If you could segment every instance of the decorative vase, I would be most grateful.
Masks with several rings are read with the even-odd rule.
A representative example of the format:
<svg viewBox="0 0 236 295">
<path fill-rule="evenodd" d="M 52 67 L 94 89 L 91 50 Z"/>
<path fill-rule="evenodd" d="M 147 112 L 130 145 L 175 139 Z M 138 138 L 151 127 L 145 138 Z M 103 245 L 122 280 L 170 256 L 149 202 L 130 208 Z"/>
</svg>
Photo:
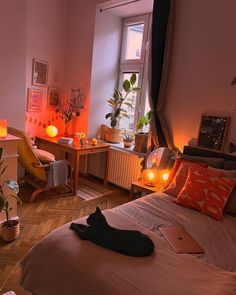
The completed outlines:
<svg viewBox="0 0 236 295">
<path fill-rule="evenodd" d="M 148 134 L 149 133 L 136 133 L 135 136 L 135 145 L 133 150 L 136 152 L 145 153 L 147 148 Z"/>
<path fill-rule="evenodd" d="M 114 143 L 118 143 L 122 142 L 123 138 L 122 137 L 121 130 L 119 129 L 111 128 L 107 128 L 105 132 L 105 139 L 107 142 Z"/>
<path fill-rule="evenodd" d="M 65 123 L 65 125 L 64 136 L 67 137 L 69 136 L 69 122 Z"/>
<path fill-rule="evenodd" d="M 1 237 L 4 241 L 9 242 L 10 242 L 18 238 L 20 234 L 20 225 L 19 220 L 11 220 L 12 224 L 12 226 L 7 226 L 7 222 L 6 221 L 2 223 L 1 232 Z"/>
</svg>

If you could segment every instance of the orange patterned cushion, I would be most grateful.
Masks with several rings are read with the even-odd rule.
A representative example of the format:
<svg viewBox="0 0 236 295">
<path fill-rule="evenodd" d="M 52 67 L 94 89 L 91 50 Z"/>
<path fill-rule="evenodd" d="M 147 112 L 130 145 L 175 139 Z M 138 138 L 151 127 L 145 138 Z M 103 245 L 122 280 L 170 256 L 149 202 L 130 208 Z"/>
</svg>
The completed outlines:
<svg viewBox="0 0 236 295">
<path fill-rule="evenodd" d="M 209 166 L 205 163 L 201 163 L 188 160 L 189 159 L 177 158 L 175 162 L 173 167 L 172 168 L 169 176 L 164 188 L 167 189 L 170 184 L 174 178 L 182 163 L 185 162 L 189 163 L 194 164 L 205 167 L 207 167 Z"/>
<path fill-rule="evenodd" d="M 189 208 L 195 209 L 212 217 L 218 220 L 222 220 L 223 216 L 223 210 L 228 199 L 236 183 L 234 179 L 216 176 L 215 172 L 199 167 L 190 167 L 189 170 L 186 182 L 180 193 L 176 199 L 175 202 Z"/>
<path fill-rule="evenodd" d="M 203 167 L 207 167 L 207 165 L 203 163 L 199 163 L 184 161 L 182 161 L 172 181 L 167 188 L 163 190 L 163 192 L 173 196 L 175 196 L 177 197 L 184 185 L 187 178 L 188 172 L 189 167 L 196 167 L 200 166 Z"/>
<path fill-rule="evenodd" d="M 47 151 L 39 149 L 35 148 L 37 149 L 34 149 L 34 151 L 36 154 L 40 162 L 44 164 L 48 164 L 48 163 L 56 161 L 55 160 L 55 158 L 54 154 L 51 153 Z"/>
</svg>

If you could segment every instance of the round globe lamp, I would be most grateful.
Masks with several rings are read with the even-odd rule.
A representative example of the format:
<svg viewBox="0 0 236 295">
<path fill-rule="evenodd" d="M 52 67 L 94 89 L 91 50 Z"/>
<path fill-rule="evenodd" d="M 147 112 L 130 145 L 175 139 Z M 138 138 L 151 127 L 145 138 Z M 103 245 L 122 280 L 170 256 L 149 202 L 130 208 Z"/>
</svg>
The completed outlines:
<svg viewBox="0 0 236 295">
<path fill-rule="evenodd" d="M 147 186 L 151 186 L 153 187 L 157 185 L 158 181 L 158 170 L 156 169 L 146 169 L 144 170 L 143 171 L 142 175 L 143 183 Z"/>
<path fill-rule="evenodd" d="M 56 126 L 50 125 L 46 128 L 46 133 L 49 137 L 53 137 L 52 138 L 57 136 L 58 132 L 58 130 Z"/>
<path fill-rule="evenodd" d="M 170 174 L 170 170 L 164 169 L 166 170 L 161 170 L 160 173 L 160 179 L 162 183 L 166 183 L 166 182 L 168 179 Z"/>
</svg>

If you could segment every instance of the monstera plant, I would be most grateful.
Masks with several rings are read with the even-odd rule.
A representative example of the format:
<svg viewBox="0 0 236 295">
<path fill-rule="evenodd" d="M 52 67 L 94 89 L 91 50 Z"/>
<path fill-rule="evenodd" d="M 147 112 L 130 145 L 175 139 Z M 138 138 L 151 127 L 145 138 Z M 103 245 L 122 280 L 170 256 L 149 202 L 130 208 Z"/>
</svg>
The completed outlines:
<svg viewBox="0 0 236 295">
<path fill-rule="evenodd" d="M 122 91 L 115 89 L 113 95 L 107 101 L 108 105 L 112 108 L 111 112 L 107 113 L 105 116 L 106 119 L 110 119 L 110 127 L 112 128 L 108 128 L 106 133 L 105 135 L 105 139 L 110 142 L 118 142 L 122 141 L 122 137 L 121 132 L 119 129 L 115 130 L 120 119 L 124 117 L 129 118 L 127 111 L 124 107 L 132 107 L 132 99 L 128 96 L 132 92 L 137 92 L 141 90 L 141 88 L 135 86 L 137 79 L 137 77 L 135 73 L 133 73 L 128 81 L 128 79 L 126 79 L 123 83 L 123 87 Z"/>
<path fill-rule="evenodd" d="M 21 203 L 21 201 L 17 196 L 17 195 L 19 191 L 19 187 L 17 183 L 13 180 L 2 180 L 2 178 L 7 168 L 7 166 L 1 156 L 2 156 L 3 149 L 0 146 L 0 212 L 5 212 L 6 220 L 6 221 L 2 223 L 2 232 L 1 236 L 3 240 L 8 241 L 8 242 L 14 240 L 19 236 L 20 230 L 19 224 L 19 220 L 13 220 L 10 218 L 10 214 L 9 214 L 12 209 L 9 202 L 9 198 L 13 198 L 14 199 L 19 203 Z"/>
</svg>

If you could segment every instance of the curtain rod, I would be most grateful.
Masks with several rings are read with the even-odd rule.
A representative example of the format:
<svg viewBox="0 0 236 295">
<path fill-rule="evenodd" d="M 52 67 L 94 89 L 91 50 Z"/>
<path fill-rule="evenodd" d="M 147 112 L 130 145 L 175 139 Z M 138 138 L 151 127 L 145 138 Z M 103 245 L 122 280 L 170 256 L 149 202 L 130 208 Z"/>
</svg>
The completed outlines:
<svg viewBox="0 0 236 295">
<path fill-rule="evenodd" d="M 142 0 L 133 0 L 131 1 L 115 5 L 105 8 L 100 8 L 100 12 L 104 12 L 103 11 L 119 7 L 125 5 L 133 3 L 140 1 Z"/>
</svg>

